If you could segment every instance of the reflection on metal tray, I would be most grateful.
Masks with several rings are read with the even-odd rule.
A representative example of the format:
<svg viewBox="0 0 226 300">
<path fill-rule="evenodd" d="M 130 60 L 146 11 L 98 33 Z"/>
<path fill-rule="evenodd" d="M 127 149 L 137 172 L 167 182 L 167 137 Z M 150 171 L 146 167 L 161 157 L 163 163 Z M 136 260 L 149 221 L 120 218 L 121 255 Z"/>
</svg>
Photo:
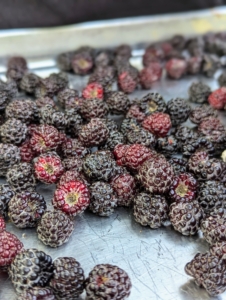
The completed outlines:
<svg viewBox="0 0 226 300">
<path fill-rule="evenodd" d="M 205 252 L 208 248 L 208 244 L 202 239 L 201 234 L 193 237 L 186 237 L 174 231 L 170 225 L 156 230 L 144 227 L 134 222 L 131 209 L 118 208 L 113 215 L 108 218 L 98 217 L 87 211 L 82 215 L 75 218 L 75 230 L 69 242 L 59 248 L 54 249 L 46 246 L 37 239 L 35 229 L 19 229 L 8 222 L 7 229 L 17 235 L 27 248 L 35 247 L 44 251 L 51 255 L 54 259 L 60 256 L 73 256 L 80 262 L 87 276 L 93 266 L 100 263 L 108 263 L 117 265 L 126 270 L 130 276 L 133 284 L 130 300 L 140 299 L 145 300 L 201 300 L 226 299 L 226 293 L 216 298 L 210 297 L 204 290 L 197 287 L 184 272 L 184 266 L 198 251 Z M 158 34 L 155 39 L 163 37 L 163 33 L 159 34 L 166 24 L 171 24 L 169 31 L 165 30 L 164 35 L 171 35 L 177 33 L 179 29 L 184 33 L 191 34 L 222 29 L 226 19 L 226 11 L 223 9 L 201 12 L 193 14 L 179 14 L 175 16 L 168 16 L 157 18 L 139 18 L 132 25 L 129 20 L 103 22 L 64 28 L 63 37 L 72 35 L 74 29 L 79 30 L 78 39 L 74 44 L 75 47 L 84 43 L 98 46 L 115 45 L 118 37 L 118 42 L 129 42 L 134 45 L 141 41 L 136 39 L 141 38 L 145 41 L 151 40 L 151 36 L 142 34 L 143 29 L 147 34 L 147 28 L 153 25 Z M 0 33 L 1 46 L 0 53 L 12 54 L 16 48 L 27 54 L 30 68 L 38 74 L 43 77 L 57 70 L 54 60 L 49 55 L 49 51 L 56 52 L 64 50 L 65 42 L 61 42 L 59 49 L 59 38 L 56 34 L 61 29 L 31 30 L 21 32 L 17 35 L 13 32 L 4 36 Z M 167 101 L 174 97 L 188 97 L 187 91 L 191 83 L 199 78 L 187 77 L 177 81 L 162 78 L 160 82 L 153 84 L 152 91 L 158 91 Z M 17 300 L 16 296 L 8 276 L 0 274 L 0 300 Z M 39 184 L 37 190 L 44 195 L 49 207 L 55 186 Z M 88 78 L 70 75 L 70 87 L 81 90 Z M 141 52 L 135 52 L 131 62 L 139 68 L 141 67 Z M 216 75 L 214 79 L 207 79 L 202 76 L 198 77 L 209 84 L 213 90 L 217 87 Z M 124 25 L 131 30 L 129 39 L 122 40 L 121 30 Z M 29 47 L 12 48 L 20 39 L 27 42 L 30 38 Z M 100 38 L 100 27 L 107 31 L 112 32 L 104 42 Z M 79 40 L 82 34 L 88 31 L 93 33 L 89 43 L 87 38 Z M 144 95 L 149 91 L 136 91 L 129 98 L 140 97 Z M 196 22 L 196 30 L 189 26 L 190 22 Z M 224 113 L 220 113 L 220 117 L 226 125 Z M 219 23 L 216 29 L 215 22 L 219 17 Z M 5 70 L 2 63 L 0 72 Z M 46 48 L 46 40 L 50 41 Z M 56 43 L 50 43 L 57 38 Z M 84 293 L 80 299 L 85 299 Z M 12 45 L 7 44 L 12 40 Z M 1 178 L 0 183 L 5 182 Z M 34 49 L 32 53 L 32 48 L 35 43 Z M 39 45 L 35 41 L 36 37 Z M 35 60 L 31 56 L 36 56 Z M 43 59 L 44 55 L 47 59 Z"/>
</svg>

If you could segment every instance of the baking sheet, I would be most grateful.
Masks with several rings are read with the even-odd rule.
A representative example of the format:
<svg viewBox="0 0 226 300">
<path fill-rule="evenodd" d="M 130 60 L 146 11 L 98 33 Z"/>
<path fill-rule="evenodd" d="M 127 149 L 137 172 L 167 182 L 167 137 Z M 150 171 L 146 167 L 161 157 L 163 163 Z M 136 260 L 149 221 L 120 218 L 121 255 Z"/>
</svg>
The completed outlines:
<svg viewBox="0 0 226 300">
<path fill-rule="evenodd" d="M 131 278 L 133 286 L 129 300 L 201 300 L 226 299 L 226 292 L 218 297 L 210 297 L 204 290 L 197 287 L 191 279 L 184 271 L 185 264 L 192 259 L 197 252 L 205 252 L 208 248 L 208 244 L 203 240 L 201 233 L 193 237 L 186 237 L 174 231 L 170 225 L 156 230 L 144 227 L 134 222 L 131 210 L 126 208 L 117 208 L 114 214 L 108 218 L 98 217 L 87 211 L 83 215 L 75 217 L 75 229 L 68 243 L 56 249 L 45 246 L 37 238 L 35 229 L 18 229 L 13 224 L 7 223 L 7 229 L 17 235 L 28 249 L 34 247 L 47 252 L 54 259 L 61 256 L 74 256 L 81 264 L 87 274 L 96 264 L 103 263 L 115 264 L 126 270 Z M 163 95 L 166 101 L 174 97 L 188 98 L 187 90 L 194 80 L 201 79 L 210 85 L 213 90 L 218 87 L 216 79 L 219 75 L 219 71 L 212 80 L 204 77 L 186 77 L 178 81 L 171 80 L 163 78 L 160 82 L 153 84 L 152 92 L 156 91 Z M 39 75 L 43 77 L 57 70 L 53 57 L 41 52 L 38 57 L 34 51 L 34 56 L 29 52 L 27 56 L 29 63 L 29 67 Z M 6 274 L 0 274 L 0 300 L 17 300 L 12 285 Z M 45 198 L 49 205 L 54 191 L 55 186 L 39 184 L 37 189 Z M 70 87 L 81 90 L 88 78 L 70 75 Z M 142 49 L 138 50 L 134 49 L 131 63 L 141 69 L 141 59 Z M 195 13 L 196 20 L 203 20 L 203 14 L 210 15 L 212 11 Z M 149 91 L 137 91 L 129 97 L 141 97 Z M 4 57 L 0 66 L 0 77 L 4 79 Z M 7 53 L 13 53 L 13 48 L 7 48 L 7 42 L 0 47 L 7 50 Z M 120 37 L 120 20 L 114 24 Z M 138 37 L 134 34 L 132 45 L 138 43 Z M 220 113 L 220 117 L 226 125 L 224 113 Z M 23 37 L 32 35 L 32 31 L 28 30 Z M 178 26 L 170 34 L 178 33 Z M 53 37 L 50 29 L 49 34 L 50 41 Z M 106 27 L 110 26 L 111 22 L 105 22 Z M 188 14 L 189 18 L 193 19 L 192 15 Z M 85 299 L 84 293 L 80 299 Z M 182 23 L 182 18 L 177 15 Z M 0 183 L 5 182 L 1 178 Z M 94 44 L 93 39 L 90 44 Z"/>
</svg>

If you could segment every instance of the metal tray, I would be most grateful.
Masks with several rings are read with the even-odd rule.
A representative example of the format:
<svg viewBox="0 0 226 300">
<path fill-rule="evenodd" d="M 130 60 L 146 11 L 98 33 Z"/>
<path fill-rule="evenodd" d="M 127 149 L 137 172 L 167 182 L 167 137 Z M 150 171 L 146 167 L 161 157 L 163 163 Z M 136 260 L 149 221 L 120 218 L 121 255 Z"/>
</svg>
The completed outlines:
<svg viewBox="0 0 226 300">
<path fill-rule="evenodd" d="M 129 300 L 189 300 L 226 299 L 226 293 L 216 298 L 211 297 L 202 289 L 198 288 L 190 278 L 185 274 L 184 269 L 185 264 L 192 259 L 197 252 L 205 252 L 208 248 L 208 244 L 203 240 L 201 233 L 193 237 L 186 237 L 174 231 L 170 225 L 156 230 L 144 227 L 134 222 L 131 209 L 117 208 L 114 214 L 108 218 L 98 217 L 87 211 L 83 214 L 75 218 L 75 230 L 68 243 L 56 249 L 45 246 L 37 238 L 35 229 L 19 229 L 7 222 L 7 229 L 17 235 L 22 241 L 26 248 L 34 247 L 42 250 L 51 255 L 54 259 L 61 256 L 73 256 L 80 262 L 87 276 L 91 268 L 100 263 L 108 263 L 118 265 L 127 271 L 131 278 L 133 286 Z M 177 33 L 192 35 L 204 33 L 208 31 L 224 30 L 226 26 L 226 7 L 192 13 L 170 15 L 99 22 L 93 22 L 79 25 L 48 29 L 14 30 L 0 32 L 0 77 L 4 79 L 5 60 L 8 55 L 15 54 L 24 55 L 28 60 L 30 69 L 43 77 L 57 70 L 52 54 L 71 49 L 86 44 L 99 47 L 110 46 L 125 42 L 135 46 L 131 63 L 141 69 L 141 55 L 143 51 L 141 42 L 149 42 L 167 37 Z M 179 81 L 175 81 L 163 78 L 160 82 L 153 84 L 152 91 L 158 91 L 167 101 L 174 97 L 181 97 L 188 98 L 187 89 L 194 80 L 200 79 L 206 82 L 214 89 L 218 86 L 216 79 L 219 73 L 212 79 L 207 79 L 201 76 L 197 77 L 187 77 Z M 0 300 L 16 300 L 17 298 L 7 274 L 0 274 Z M 39 183 L 37 190 L 44 195 L 49 207 L 54 190 L 54 185 L 47 186 Z M 70 86 L 80 90 L 85 85 L 87 78 L 70 75 Z M 129 98 L 144 96 L 149 91 L 136 91 Z M 226 125 L 225 115 L 221 112 L 220 117 Z M 0 179 L 0 183 L 4 183 L 4 179 Z M 84 293 L 80 299 L 85 299 Z"/>
</svg>

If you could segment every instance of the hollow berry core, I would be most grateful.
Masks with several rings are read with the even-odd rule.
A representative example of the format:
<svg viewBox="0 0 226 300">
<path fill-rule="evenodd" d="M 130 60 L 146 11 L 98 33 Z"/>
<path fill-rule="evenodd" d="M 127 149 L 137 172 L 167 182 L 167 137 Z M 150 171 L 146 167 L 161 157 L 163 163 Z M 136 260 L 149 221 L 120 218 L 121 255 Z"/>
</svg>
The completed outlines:
<svg viewBox="0 0 226 300">
<path fill-rule="evenodd" d="M 181 183 L 177 186 L 177 187 L 175 191 L 176 191 L 177 195 L 180 195 L 178 196 L 183 197 L 187 194 L 188 190 L 188 186 L 185 185 L 187 184 Z"/>
<path fill-rule="evenodd" d="M 109 280 L 107 277 L 99 276 L 97 279 L 97 283 L 99 287 L 102 283 L 103 284 Z"/>
<path fill-rule="evenodd" d="M 66 198 L 66 200 L 67 204 L 72 205 L 76 204 L 78 201 L 79 197 L 78 193 L 71 192 L 70 194 L 69 192 Z"/>
<path fill-rule="evenodd" d="M 151 112 L 155 112 L 156 111 L 158 107 L 156 103 L 154 101 L 150 101 L 149 104 L 149 111 Z"/>
<path fill-rule="evenodd" d="M 54 169 L 52 165 L 47 163 L 48 164 L 45 164 L 44 168 L 47 173 L 49 174 L 53 174 L 54 173 Z"/>
</svg>

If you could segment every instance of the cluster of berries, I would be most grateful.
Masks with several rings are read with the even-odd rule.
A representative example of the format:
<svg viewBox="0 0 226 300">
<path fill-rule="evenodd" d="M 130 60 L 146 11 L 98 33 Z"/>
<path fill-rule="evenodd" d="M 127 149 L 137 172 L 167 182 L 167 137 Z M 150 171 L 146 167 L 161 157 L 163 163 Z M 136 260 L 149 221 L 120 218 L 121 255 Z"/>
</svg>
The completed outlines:
<svg viewBox="0 0 226 300">
<path fill-rule="evenodd" d="M 24 250 L 23 245 L 15 236 L 5 230 L 5 221 L 8 217 L 14 225 L 20 228 L 36 227 L 38 238 L 47 246 L 58 247 L 67 242 L 74 231 L 74 218 L 88 209 L 99 216 L 107 217 L 112 214 L 117 206 L 132 207 L 135 221 L 144 226 L 155 228 L 166 225 L 169 220 L 174 229 L 184 235 L 194 235 L 201 229 L 207 242 L 211 244 L 224 242 L 226 230 L 226 215 L 224 211 L 226 203 L 226 165 L 225 158 L 226 140 L 226 130 L 217 115 L 217 110 L 226 107 L 226 90 L 223 75 L 218 79 L 222 87 L 212 93 L 208 86 L 200 82 L 193 83 L 189 90 L 190 100 L 201 105 L 192 109 L 187 100 L 175 97 L 166 103 L 160 93 L 150 93 L 140 99 L 130 100 L 126 93 L 131 93 L 138 84 L 133 82 L 136 71 L 128 64 L 132 49 L 124 44 L 113 51 L 93 53 L 93 49 L 85 47 L 75 52 L 61 54 L 58 58 L 59 65 L 66 71 L 73 69 L 76 74 L 84 75 L 93 70 L 88 83 L 81 93 L 68 87 L 68 77 L 66 73 L 55 73 L 43 79 L 34 74 L 28 72 L 26 60 L 20 56 L 9 59 L 6 83 L 0 81 L 0 176 L 6 177 L 7 183 L 0 185 L 0 231 L 0 268 L 8 271 L 18 294 L 30 288 L 26 293 L 39 293 L 37 286 L 44 287 L 41 293 L 53 293 L 46 287 L 48 282 L 53 290 L 57 288 L 56 297 L 72 298 L 59 294 L 74 291 L 77 296 L 85 285 L 88 299 L 95 299 L 101 288 L 104 293 L 114 293 L 110 287 L 114 285 L 115 299 L 124 299 L 129 295 L 131 284 L 127 274 L 119 268 L 108 265 L 98 266 L 94 271 L 95 283 L 85 283 L 79 264 L 72 259 L 66 258 L 59 259 L 55 266 L 50 257 L 35 249 Z M 58 263 L 63 269 L 77 263 L 76 270 L 83 282 L 76 277 L 76 287 L 66 288 L 71 279 L 67 279 L 64 288 L 59 288 L 63 275 L 56 274 L 56 279 L 51 279 Z M 53 210 L 48 209 L 44 197 L 36 191 L 37 182 L 56 185 L 52 202 Z M 226 287 L 210 276 L 211 272 L 207 265 L 207 276 L 202 278 L 202 284 L 211 295 L 221 293 Z M 150 59 L 160 56 L 160 49 L 167 49 L 167 42 L 148 47 L 143 58 L 145 67 L 149 68 L 148 61 L 152 64 L 160 64 Z M 171 57 L 176 49 L 180 51 L 184 49 L 182 37 L 174 37 L 170 42 L 172 48 L 168 53 Z M 115 70 L 117 70 L 119 86 L 122 91 L 110 91 L 115 78 Z M 119 125 L 109 117 L 109 113 L 123 115 L 123 122 Z M 35 100 L 24 98 L 17 98 L 18 90 L 35 97 Z M 39 275 L 35 274 L 37 257 L 40 261 L 39 269 L 44 271 Z M 25 284 L 21 273 L 26 268 L 29 279 Z M 194 276 L 199 270 L 195 263 L 189 274 Z M 108 274 L 119 281 L 113 284 L 107 280 Z M 198 40 L 194 39 L 189 42 L 193 51 Z M 190 121 L 195 125 L 192 129 L 182 123 Z M 210 256 L 216 259 L 215 251 Z M 181 153 L 182 158 L 175 157 Z"/>
</svg>

